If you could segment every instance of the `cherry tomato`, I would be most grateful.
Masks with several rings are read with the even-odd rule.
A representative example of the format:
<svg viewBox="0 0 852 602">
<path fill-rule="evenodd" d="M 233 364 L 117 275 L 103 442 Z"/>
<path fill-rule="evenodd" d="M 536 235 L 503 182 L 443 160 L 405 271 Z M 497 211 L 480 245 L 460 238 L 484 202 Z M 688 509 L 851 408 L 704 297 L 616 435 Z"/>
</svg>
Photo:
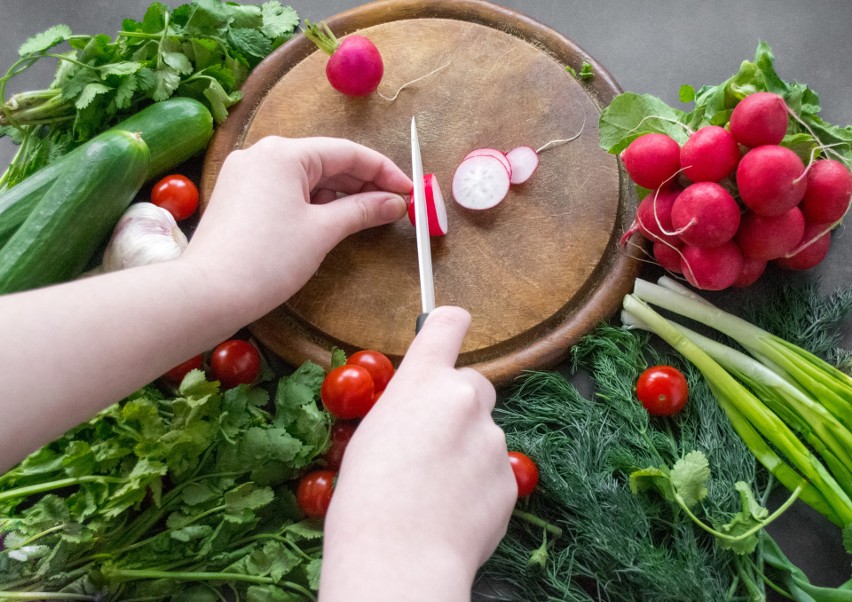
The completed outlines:
<svg viewBox="0 0 852 602">
<path fill-rule="evenodd" d="M 512 451 L 508 454 L 510 464 L 514 473 L 518 488 L 518 498 L 528 497 L 534 491 L 539 479 L 539 472 L 537 467 L 533 460 L 521 452 Z"/>
<path fill-rule="evenodd" d="M 259 352 L 252 343 L 239 339 L 232 339 L 222 343 L 215 348 L 210 357 L 210 367 L 213 378 L 219 381 L 224 389 L 229 389 L 241 384 L 252 384 L 259 378 L 261 370 L 261 360 Z"/>
<path fill-rule="evenodd" d="M 648 368 L 638 378 L 636 386 L 636 396 L 650 414 L 657 416 L 670 416 L 681 410 L 686 404 L 688 397 L 688 386 L 686 378 L 678 369 L 670 366 L 661 365 Z"/>
<path fill-rule="evenodd" d="M 187 373 L 194 369 L 201 369 L 203 361 L 203 354 L 199 354 L 171 369 L 161 376 L 161 380 L 170 386 L 177 387 L 180 385 Z"/>
<path fill-rule="evenodd" d="M 349 442 L 357 427 L 357 423 L 353 421 L 348 421 L 338 420 L 332 425 L 330 437 L 330 446 L 324 456 L 328 468 L 335 470 L 339 469 L 342 461 L 345 450 Z"/>
<path fill-rule="evenodd" d="M 317 470 L 303 476 L 299 482 L 296 494 L 297 502 L 301 510 L 310 518 L 324 518 L 330 504 L 336 472 L 328 470 Z"/>
<path fill-rule="evenodd" d="M 151 202 L 169 211 L 178 222 L 191 216 L 197 209 L 199 196 L 198 189 L 190 179 L 180 174 L 171 174 L 163 178 L 154 185 L 151 194 Z"/>
<path fill-rule="evenodd" d="M 372 378 L 367 370 L 360 366 L 346 364 L 333 369 L 325 378 L 321 387 L 321 398 L 326 409 L 334 416 L 339 419 L 350 420 L 364 417 L 372 407 L 374 398 L 374 386 Z"/>
<path fill-rule="evenodd" d="M 375 393 L 382 393 L 395 372 L 395 368 L 389 358 L 380 352 L 371 350 L 363 350 L 355 353 L 347 359 L 347 364 L 361 366 L 367 370 L 373 379 Z"/>
</svg>

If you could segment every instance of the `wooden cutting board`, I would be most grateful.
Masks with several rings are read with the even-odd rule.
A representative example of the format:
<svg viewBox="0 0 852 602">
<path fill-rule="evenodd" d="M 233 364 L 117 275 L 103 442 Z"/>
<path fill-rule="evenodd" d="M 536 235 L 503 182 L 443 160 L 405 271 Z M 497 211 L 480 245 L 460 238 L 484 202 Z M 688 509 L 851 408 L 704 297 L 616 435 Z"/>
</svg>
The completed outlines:
<svg viewBox="0 0 852 602">
<path fill-rule="evenodd" d="M 468 308 L 474 319 L 458 364 L 475 366 L 500 386 L 524 370 L 554 366 L 577 339 L 617 311 L 637 272 L 639 263 L 618 247 L 618 240 L 632 216 L 635 200 L 618 160 L 599 149 L 597 124 L 600 111 L 620 89 L 603 67 L 562 35 L 518 13 L 478 0 L 389 0 L 368 4 L 326 20 L 338 37 L 357 32 L 372 39 L 383 56 L 386 71 L 378 92 L 391 98 L 400 86 L 445 65 L 440 71 L 402 91 L 392 103 L 376 93 L 366 98 L 349 98 L 332 89 L 324 75 L 327 56 L 301 35 L 289 41 L 255 69 L 244 87 L 245 96 L 213 139 L 204 163 L 202 196 L 208 199 L 223 160 L 231 150 L 247 147 L 266 135 L 345 137 L 381 151 L 410 174 L 410 119 L 417 118 L 425 172 L 436 173 L 448 203 L 449 234 L 432 240 L 436 302 Z M 414 228 L 407 220 L 351 236 L 333 251 L 301 292 L 249 328 L 262 343 L 293 365 L 309 359 L 327 366 L 332 345 L 350 352 L 362 348 L 380 349 L 398 363 L 413 338 L 415 318 L 420 311 L 418 268 Z M 471 149 L 487 146 L 507 150 L 519 145 L 539 147 L 552 140 L 571 137 L 580 133 L 574 141 L 541 152 L 539 169 L 527 183 L 512 187 L 507 198 L 495 208 L 480 212 L 463 209 L 452 200 L 451 181 L 456 166 Z M 592 65 L 593 78 L 581 82 L 565 71 L 566 64 L 579 71 L 584 60 Z"/>
</svg>

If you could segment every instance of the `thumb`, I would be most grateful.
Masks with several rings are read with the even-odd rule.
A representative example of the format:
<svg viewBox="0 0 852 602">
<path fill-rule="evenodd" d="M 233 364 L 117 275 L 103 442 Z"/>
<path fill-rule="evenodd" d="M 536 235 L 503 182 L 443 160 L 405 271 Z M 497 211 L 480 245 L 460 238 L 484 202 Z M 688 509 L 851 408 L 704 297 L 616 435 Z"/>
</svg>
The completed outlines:
<svg viewBox="0 0 852 602">
<path fill-rule="evenodd" d="M 341 239 L 351 234 L 365 229 L 390 223 L 401 219 L 407 212 L 407 202 L 399 195 L 382 191 L 371 191 L 349 195 L 325 204 L 316 206 L 326 212 L 326 218 L 339 233 Z"/>
</svg>

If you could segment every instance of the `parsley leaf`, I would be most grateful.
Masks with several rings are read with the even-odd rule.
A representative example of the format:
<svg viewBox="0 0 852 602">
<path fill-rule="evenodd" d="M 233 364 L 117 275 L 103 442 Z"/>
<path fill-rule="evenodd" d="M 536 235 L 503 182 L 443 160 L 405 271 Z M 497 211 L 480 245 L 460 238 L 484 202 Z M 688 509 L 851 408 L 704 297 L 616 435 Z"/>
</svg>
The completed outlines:
<svg viewBox="0 0 852 602">
<path fill-rule="evenodd" d="M 30 38 L 23 44 L 19 48 L 18 53 L 20 57 L 41 53 L 67 40 L 71 37 L 72 33 L 71 29 L 66 25 L 59 24 L 51 27 L 45 31 Z"/>
</svg>

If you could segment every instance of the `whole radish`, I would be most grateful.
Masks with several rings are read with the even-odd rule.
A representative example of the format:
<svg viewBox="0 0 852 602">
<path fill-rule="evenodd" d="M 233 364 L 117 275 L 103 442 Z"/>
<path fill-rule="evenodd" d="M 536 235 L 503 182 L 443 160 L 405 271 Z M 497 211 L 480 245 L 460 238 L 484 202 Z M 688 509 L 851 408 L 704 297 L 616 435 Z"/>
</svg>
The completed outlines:
<svg viewBox="0 0 852 602">
<path fill-rule="evenodd" d="M 704 290 L 722 290 L 732 286 L 739 276 L 743 265 L 743 257 L 737 245 L 732 242 L 728 242 L 712 248 L 702 248 L 686 245 L 682 250 L 683 255 L 681 269 L 688 282 L 695 287 Z"/>
<path fill-rule="evenodd" d="M 766 261 L 778 258 L 793 250 L 801 241 L 805 228 L 805 219 L 799 207 L 794 207 L 788 211 L 778 216 L 761 216 L 749 211 L 743 216 L 740 228 L 736 236 L 736 242 L 745 256 L 751 258 Z"/>
<path fill-rule="evenodd" d="M 678 274 L 682 273 L 682 264 L 681 266 L 682 254 L 681 250 L 683 243 L 679 241 L 672 243 L 660 240 L 656 240 L 653 244 L 652 251 L 655 260 L 665 270 Z"/>
<path fill-rule="evenodd" d="M 729 192 L 719 184 L 712 182 L 697 182 L 685 188 L 675 200 L 671 213 L 672 225 L 683 242 L 694 247 L 710 248 L 718 246 L 731 240 L 738 230 L 740 223 L 740 207 Z"/>
<path fill-rule="evenodd" d="M 737 142 L 751 148 L 766 145 L 777 145 L 782 141 L 787 131 L 789 119 L 787 106 L 783 98 L 775 94 L 767 92 L 759 92 L 747 96 L 735 106 L 730 118 L 730 131 Z"/>
<path fill-rule="evenodd" d="M 711 125 L 699 129 L 689 136 L 680 153 L 680 162 L 685 176 L 693 182 L 709 181 L 718 182 L 732 173 L 740 159 L 740 152 L 738 144 L 730 132 L 721 127 Z"/>
<path fill-rule="evenodd" d="M 765 216 L 776 216 L 784 213 L 799 203 L 805 194 L 807 179 L 804 174 L 805 166 L 796 153 L 785 147 L 774 145 L 766 145 L 753 148 L 744 155 L 737 168 L 736 181 L 742 201 L 757 214 Z"/>
<path fill-rule="evenodd" d="M 848 209 L 852 195 L 852 175 L 846 167 L 838 161 L 829 159 L 817 160 L 807 171 L 807 187 L 801 207 L 807 221 L 813 223 L 834 223 L 841 219 Z"/>
<path fill-rule="evenodd" d="M 656 189 L 676 174 L 680 168 L 680 146 L 674 139 L 666 135 L 658 133 L 649 133 L 638 137 L 623 151 L 621 157 L 625 168 L 634 182 L 640 186 L 651 189 Z"/>
<path fill-rule="evenodd" d="M 636 223 L 639 230 L 648 240 L 655 240 L 662 239 L 672 244 L 679 241 L 678 237 L 671 233 L 673 229 L 671 217 L 672 207 L 677 197 L 683 190 L 677 185 L 663 187 L 652 192 L 645 196 L 638 206 L 636 216 Z"/>
<path fill-rule="evenodd" d="M 756 259 L 747 257 L 743 257 L 743 263 L 739 275 L 732 285 L 733 287 L 742 288 L 752 285 L 762 276 L 766 269 L 768 262 L 764 260 Z"/>
<path fill-rule="evenodd" d="M 809 269 L 817 265 L 827 256 L 831 243 L 831 234 L 826 224 L 806 224 L 805 231 L 801 242 L 789 255 L 775 260 L 775 264 L 782 268 L 796 271 Z"/>
<path fill-rule="evenodd" d="M 306 20 L 305 36 L 330 55 L 326 68 L 327 79 L 334 89 L 348 96 L 367 96 L 376 90 L 383 76 L 383 61 L 378 49 L 368 38 L 355 34 L 346 36 L 339 41 L 324 21 L 320 26 Z"/>
</svg>

